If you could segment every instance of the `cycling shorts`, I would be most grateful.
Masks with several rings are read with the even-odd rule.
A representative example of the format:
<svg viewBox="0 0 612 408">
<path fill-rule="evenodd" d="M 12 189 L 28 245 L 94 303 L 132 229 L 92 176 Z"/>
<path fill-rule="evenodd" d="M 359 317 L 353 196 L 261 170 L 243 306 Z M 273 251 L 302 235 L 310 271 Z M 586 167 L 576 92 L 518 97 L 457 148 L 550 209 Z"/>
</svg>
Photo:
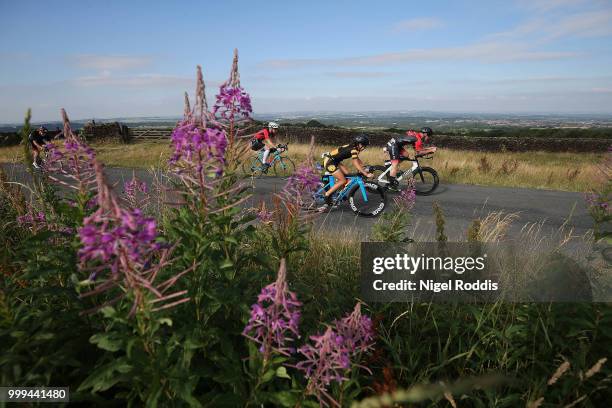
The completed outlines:
<svg viewBox="0 0 612 408">
<path fill-rule="evenodd" d="M 409 157 L 403 155 L 404 147 L 406 145 L 400 145 L 397 143 L 388 143 L 387 146 L 387 151 L 389 155 L 391 161 L 401 160 L 400 159 L 400 158 L 405 157 Z"/>
</svg>

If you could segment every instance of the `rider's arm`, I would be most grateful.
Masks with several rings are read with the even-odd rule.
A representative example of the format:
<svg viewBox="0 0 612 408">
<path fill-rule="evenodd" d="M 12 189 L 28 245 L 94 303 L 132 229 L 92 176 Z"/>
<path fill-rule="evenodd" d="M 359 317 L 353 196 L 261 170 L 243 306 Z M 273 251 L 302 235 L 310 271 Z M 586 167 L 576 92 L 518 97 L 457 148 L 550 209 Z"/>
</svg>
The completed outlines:
<svg viewBox="0 0 612 408">
<path fill-rule="evenodd" d="M 271 148 L 275 148 L 275 146 L 270 138 L 266 138 L 265 140 L 264 138 L 264 144 Z"/>
<path fill-rule="evenodd" d="M 358 158 L 353 158 L 353 164 L 354 166 L 358 171 L 360 173 L 367 177 L 372 177 L 372 174 L 366 171 L 364 167 L 363 162 Z"/>
</svg>

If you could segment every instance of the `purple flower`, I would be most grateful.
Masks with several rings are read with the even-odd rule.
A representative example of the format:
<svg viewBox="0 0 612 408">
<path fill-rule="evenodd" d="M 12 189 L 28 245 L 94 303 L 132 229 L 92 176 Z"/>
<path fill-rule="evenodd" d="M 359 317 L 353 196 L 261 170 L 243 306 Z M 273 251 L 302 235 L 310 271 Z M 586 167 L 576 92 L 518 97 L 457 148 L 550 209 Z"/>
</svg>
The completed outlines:
<svg viewBox="0 0 612 408">
<path fill-rule="evenodd" d="M 272 222 L 273 212 L 268 210 L 267 209 L 264 202 L 256 211 L 257 216 L 257 220 L 262 223 L 268 223 Z"/>
<path fill-rule="evenodd" d="M 64 125 L 65 138 L 62 151 L 59 147 L 52 143 L 45 144 L 48 151 L 47 159 L 45 163 L 45 170 L 51 180 L 57 183 L 71 188 L 83 193 L 87 193 L 93 190 L 95 183 L 95 175 L 93 164 L 95 158 L 95 154 L 94 150 L 82 141 L 77 139 L 71 131 L 69 121 Z"/>
<path fill-rule="evenodd" d="M 316 191 L 319 187 L 321 183 L 320 180 L 320 175 L 317 170 L 308 164 L 305 164 L 298 167 L 292 176 L 288 177 L 287 183 L 285 187 L 285 191 L 302 194 Z"/>
<path fill-rule="evenodd" d="M 250 96 L 241 86 L 231 86 L 224 84 L 221 85 L 219 93 L 216 97 L 216 102 L 212 109 L 212 114 L 223 120 L 232 121 L 238 118 L 244 119 L 250 117 L 252 113 L 252 108 Z"/>
<path fill-rule="evenodd" d="M 135 208 L 139 207 L 143 207 L 147 204 L 148 200 L 148 187 L 146 182 L 138 180 L 134 175 L 130 181 L 124 182 L 123 195 L 130 207 Z M 139 200 L 139 196 L 143 196 L 143 200 Z"/>
<path fill-rule="evenodd" d="M 304 356 L 304 360 L 299 362 L 296 367 L 304 372 L 304 374 L 309 380 L 307 388 L 307 393 L 315 395 L 322 405 L 338 405 L 327 391 L 328 387 L 332 381 L 339 383 L 346 380 L 346 374 L 353 365 L 357 365 L 361 353 L 369 351 L 373 348 L 373 341 L 374 335 L 371 318 L 361 315 L 361 304 L 357 303 L 352 313 L 341 319 L 334 322 L 334 326 L 327 328 L 324 334 L 310 337 L 314 344 L 306 344 L 297 351 Z"/>
<path fill-rule="evenodd" d="M 410 211 L 414 207 L 416 198 L 416 194 L 414 189 L 406 189 L 401 191 L 401 192 L 398 196 L 394 198 L 396 205 L 401 209 L 406 211 Z"/>
<path fill-rule="evenodd" d="M 78 231 L 82 246 L 78 254 L 82 268 L 94 261 L 109 264 L 111 270 L 117 272 L 120 268 L 120 263 L 127 260 L 131 266 L 142 266 L 158 248 L 155 242 L 157 236 L 155 220 L 144 216 L 139 209 L 127 210 L 119 208 L 119 217 L 100 208 L 92 215 L 84 219 L 83 226 Z M 121 255 L 126 255 L 122 260 Z"/>
<path fill-rule="evenodd" d="M 374 336 L 372 321 L 368 316 L 363 316 L 361 313 L 361 304 L 357 303 L 352 313 L 342 319 L 335 322 L 335 328 L 337 333 L 343 338 L 344 346 L 351 354 L 356 354 L 368 351 L 372 349 Z"/>
<path fill-rule="evenodd" d="M 34 233 L 44 229 L 53 229 L 47 222 L 46 214 L 43 212 L 35 212 L 34 208 L 28 205 L 26 213 L 22 216 L 18 216 L 16 220 L 18 224 L 22 227 L 27 229 Z"/>
<path fill-rule="evenodd" d="M 350 356 L 350 351 L 346 348 L 343 337 L 337 333 L 329 326 L 322 335 L 309 337 L 314 342 L 311 344 L 307 344 L 299 348 L 298 352 L 303 355 L 304 359 L 295 365 L 299 370 L 303 371 L 305 376 L 309 381 L 306 389 L 306 393 L 315 395 L 323 406 L 333 405 L 340 406 L 327 391 L 328 386 L 334 381 L 339 383 L 347 379 L 345 373 L 351 367 Z"/>
<path fill-rule="evenodd" d="M 212 128 L 203 129 L 195 123 L 183 122 L 174 129 L 171 139 L 172 146 L 174 151 L 169 161 L 171 167 L 175 173 L 180 175 L 186 180 L 191 180 L 190 184 L 203 179 L 210 173 L 214 173 L 219 174 L 222 170 L 225 163 L 225 152 L 228 144 L 226 136 L 224 131 Z"/>
<path fill-rule="evenodd" d="M 290 355 L 295 349 L 288 347 L 287 342 L 293 341 L 294 338 L 299 338 L 298 328 L 300 316 L 300 308 L 301 304 L 294 293 L 288 290 L 286 279 L 286 266 L 285 259 L 281 259 L 281 263 L 276 281 L 262 289 L 256 303 L 252 305 L 250 318 L 243 332 L 244 336 L 260 345 L 260 350 L 264 355 L 264 359 L 268 359 L 272 351 L 276 351 L 284 355 Z"/>
</svg>

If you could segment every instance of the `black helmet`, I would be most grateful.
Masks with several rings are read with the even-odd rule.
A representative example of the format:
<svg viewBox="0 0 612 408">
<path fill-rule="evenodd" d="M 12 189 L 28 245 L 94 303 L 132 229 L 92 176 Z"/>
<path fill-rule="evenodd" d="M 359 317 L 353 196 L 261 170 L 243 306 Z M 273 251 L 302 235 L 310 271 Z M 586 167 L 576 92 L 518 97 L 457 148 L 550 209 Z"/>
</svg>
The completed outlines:
<svg viewBox="0 0 612 408">
<path fill-rule="evenodd" d="M 419 131 L 424 134 L 425 134 L 429 137 L 434 133 L 430 127 L 424 127 Z"/>
<path fill-rule="evenodd" d="M 369 145 L 369 139 L 366 135 L 362 134 L 359 135 L 358 135 L 353 139 L 353 143 L 355 146 L 359 144 L 360 144 L 365 147 Z"/>
</svg>

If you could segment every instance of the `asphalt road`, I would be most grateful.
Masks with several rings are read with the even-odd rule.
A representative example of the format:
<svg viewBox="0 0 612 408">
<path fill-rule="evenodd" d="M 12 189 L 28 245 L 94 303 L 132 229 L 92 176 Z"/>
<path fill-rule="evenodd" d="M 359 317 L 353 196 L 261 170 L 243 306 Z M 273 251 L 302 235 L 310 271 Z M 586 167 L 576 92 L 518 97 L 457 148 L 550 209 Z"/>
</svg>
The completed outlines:
<svg viewBox="0 0 612 408">
<path fill-rule="evenodd" d="M 418 196 L 413 212 L 412 235 L 420 240 L 434 239 L 436 230 L 431 204 L 436 200 L 443 209 L 446 221 L 446 234 L 451 241 L 464 240 L 466 232 L 473 219 L 485 217 L 489 213 L 501 211 L 505 214 L 513 214 L 517 217 L 507 230 L 508 239 L 521 239 L 521 232 L 527 224 L 538 224 L 539 235 L 550 236 L 563 227 L 564 231 L 572 231 L 573 236 L 581 236 L 589 232 L 592 227 L 592 222 L 587 211 L 582 193 L 517 188 L 493 187 L 454 184 L 450 185 L 441 184 L 437 191 L 431 196 Z M 356 217 L 345 204 L 331 212 L 317 215 L 316 230 L 354 234 L 365 239 L 377 218 Z M 286 182 L 282 178 L 267 177 L 259 179 L 245 181 L 251 186 L 253 195 L 247 204 L 254 205 L 263 200 L 269 201 L 273 193 L 280 191 Z M 152 176 L 149 171 L 140 169 L 114 168 L 107 168 L 106 173 L 109 181 L 120 189 L 124 181 L 129 180 L 133 174 L 151 184 Z M 29 177 L 22 165 L 1 165 L 12 180 L 26 182 Z"/>
</svg>

